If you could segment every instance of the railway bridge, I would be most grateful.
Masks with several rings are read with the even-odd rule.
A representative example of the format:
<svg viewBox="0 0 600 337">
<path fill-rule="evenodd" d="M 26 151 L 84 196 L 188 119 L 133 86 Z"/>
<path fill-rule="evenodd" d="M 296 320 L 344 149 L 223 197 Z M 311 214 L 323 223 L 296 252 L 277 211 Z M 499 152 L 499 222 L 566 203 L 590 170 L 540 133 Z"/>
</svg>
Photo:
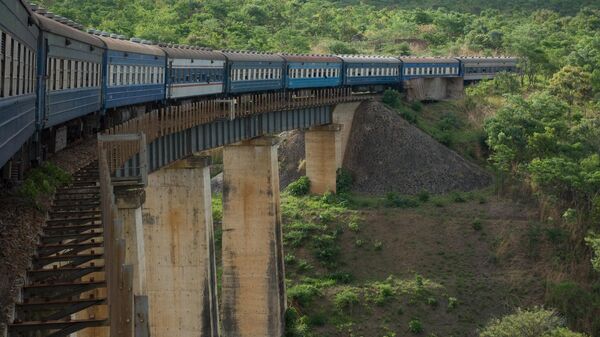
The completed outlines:
<svg viewBox="0 0 600 337">
<path fill-rule="evenodd" d="M 228 100 L 215 99 L 164 108 L 150 112 L 98 134 L 98 165 L 91 168 L 99 177 L 98 182 L 81 188 L 91 188 L 84 197 L 96 196 L 99 201 L 96 219 L 80 209 L 58 219 L 56 226 L 70 230 L 71 237 L 59 243 L 80 245 L 102 243 L 61 254 L 71 260 L 57 264 L 59 269 L 67 265 L 80 272 L 63 281 L 70 285 L 69 291 L 41 294 L 37 309 L 22 303 L 26 310 L 17 311 L 17 321 L 9 327 L 9 336 L 67 336 L 75 332 L 77 337 L 132 336 L 229 336 L 283 336 L 286 304 L 281 225 L 277 134 L 286 130 L 304 129 L 306 137 L 306 169 L 313 193 L 336 192 L 336 170 L 340 167 L 355 110 L 363 102 L 372 96 L 352 94 L 351 89 L 310 89 L 301 95 L 285 92 L 238 96 Z M 211 160 L 204 151 L 223 146 L 224 167 L 221 301 L 217 301 L 217 272 L 215 256 L 210 175 Z M 76 179 L 76 184 L 90 178 Z M 34 317 L 27 310 L 37 311 Z"/>
</svg>

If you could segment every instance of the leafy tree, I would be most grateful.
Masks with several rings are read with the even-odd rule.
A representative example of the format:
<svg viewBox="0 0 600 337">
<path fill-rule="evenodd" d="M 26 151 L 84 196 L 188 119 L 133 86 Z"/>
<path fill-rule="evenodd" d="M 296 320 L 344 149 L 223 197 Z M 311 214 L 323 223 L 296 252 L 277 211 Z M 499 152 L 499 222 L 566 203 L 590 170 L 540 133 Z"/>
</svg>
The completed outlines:
<svg viewBox="0 0 600 337">
<path fill-rule="evenodd" d="M 572 66 L 565 66 L 551 78 L 549 89 L 551 93 L 567 101 L 571 104 L 576 102 L 580 103 L 589 98 L 592 91 L 592 83 L 591 74 L 580 67 Z"/>
</svg>

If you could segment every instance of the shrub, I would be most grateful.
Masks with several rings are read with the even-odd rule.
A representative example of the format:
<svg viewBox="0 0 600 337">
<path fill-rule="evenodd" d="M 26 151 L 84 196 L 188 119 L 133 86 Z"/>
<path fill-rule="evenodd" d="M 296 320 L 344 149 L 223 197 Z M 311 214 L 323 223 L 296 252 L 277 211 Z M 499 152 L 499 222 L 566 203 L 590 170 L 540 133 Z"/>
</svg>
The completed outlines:
<svg viewBox="0 0 600 337">
<path fill-rule="evenodd" d="M 355 242 L 355 246 L 361 248 L 359 247 L 363 247 L 365 242 L 363 242 L 365 241 L 361 239 L 357 239 Z"/>
<path fill-rule="evenodd" d="M 315 286 L 310 284 L 299 284 L 288 288 L 287 290 L 287 295 L 290 300 L 295 302 L 302 306 L 305 306 L 311 303 L 314 298 L 321 295 L 321 291 Z"/>
<path fill-rule="evenodd" d="M 417 194 L 417 197 L 420 202 L 425 203 L 429 201 L 430 199 L 430 193 L 427 191 L 423 190 Z"/>
<path fill-rule="evenodd" d="M 458 203 L 462 203 L 466 202 L 466 198 L 459 192 L 454 192 L 451 194 L 451 198 L 454 202 Z"/>
<path fill-rule="evenodd" d="M 377 240 L 376 240 L 373 245 L 373 246 L 376 252 L 377 251 L 381 251 L 383 248 L 383 243 L 381 241 Z"/>
<path fill-rule="evenodd" d="M 438 302 L 436 298 L 432 297 L 428 297 L 427 300 L 427 304 L 433 307 L 437 307 L 438 306 Z"/>
<path fill-rule="evenodd" d="M 354 279 L 354 277 L 351 273 L 347 272 L 335 272 L 331 274 L 330 273 L 329 277 L 334 280 L 338 283 L 343 284 L 347 284 L 351 283 Z"/>
<path fill-rule="evenodd" d="M 293 254 L 289 253 L 285 255 L 284 260 L 285 264 L 288 265 L 294 265 L 296 262 L 296 258 Z"/>
<path fill-rule="evenodd" d="M 352 309 L 354 305 L 359 304 L 359 298 L 358 293 L 356 289 L 351 287 L 345 287 L 336 294 L 334 298 L 334 304 L 338 310 Z"/>
<path fill-rule="evenodd" d="M 329 266 L 332 266 L 340 252 L 340 248 L 337 242 L 337 236 L 330 234 L 322 234 L 314 237 L 313 242 L 313 251 L 316 258 L 322 263 Z"/>
<path fill-rule="evenodd" d="M 492 320 L 480 333 L 480 337 L 510 337 L 514 336 L 525 337 L 584 337 L 585 335 L 575 333 L 563 328 L 564 324 L 564 320 L 554 311 L 541 308 L 534 308 L 530 310 L 518 309 L 515 313 L 499 319 Z"/>
<path fill-rule="evenodd" d="M 302 196 L 308 194 L 310 190 L 310 181 L 308 177 L 304 176 L 300 177 L 300 178 L 293 182 L 288 185 L 287 189 L 291 195 L 296 196 Z"/>
<path fill-rule="evenodd" d="M 382 98 L 382 102 L 387 105 L 391 107 L 396 108 L 400 106 L 401 102 L 401 97 L 399 92 L 395 90 L 391 89 L 387 89 L 384 93 Z"/>
<path fill-rule="evenodd" d="M 382 282 L 378 282 L 373 285 L 373 286 L 376 293 L 375 296 L 374 302 L 379 305 L 382 305 L 395 296 L 396 292 L 395 288 L 391 285 L 392 284 Z"/>
<path fill-rule="evenodd" d="M 299 259 L 297 265 L 298 271 L 303 272 L 309 271 L 313 269 L 313 266 L 307 261 L 303 259 Z"/>
<path fill-rule="evenodd" d="M 475 219 L 472 224 L 473 229 L 477 231 L 478 231 L 482 230 L 483 226 L 483 224 L 481 220 L 479 219 Z"/>
<path fill-rule="evenodd" d="M 394 192 L 390 192 L 386 194 L 386 198 L 385 203 L 386 207 L 408 208 L 412 208 L 420 206 L 418 202 L 412 198 L 402 196 Z"/>
<path fill-rule="evenodd" d="M 347 170 L 343 168 L 340 168 L 337 170 L 336 185 L 337 194 L 348 193 L 352 190 L 351 189 L 353 182 L 353 178 L 351 173 Z"/>
<path fill-rule="evenodd" d="M 560 312 L 565 315 L 568 321 L 574 323 L 583 318 L 590 315 L 590 310 L 593 306 L 592 298 L 593 298 L 592 294 L 574 282 L 567 281 L 556 284 L 549 285 L 546 302 L 556 308 Z"/>
<path fill-rule="evenodd" d="M 421 112 L 423 109 L 423 104 L 419 101 L 414 101 L 411 105 L 411 109 L 417 112 Z"/>
<path fill-rule="evenodd" d="M 422 323 L 419 319 L 413 319 L 409 322 L 409 326 L 408 327 L 410 332 L 414 334 L 418 334 L 422 333 L 424 329 Z"/>
<path fill-rule="evenodd" d="M 454 310 L 458 305 L 458 299 L 454 297 L 449 297 L 448 300 L 448 308 L 447 306 L 448 311 Z"/>
<path fill-rule="evenodd" d="M 349 228 L 352 232 L 357 233 L 360 231 L 360 227 L 359 223 L 355 221 L 351 221 L 348 225 Z"/>
<path fill-rule="evenodd" d="M 23 184 L 19 190 L 19 194 L 34 203 L 37 203 L 39 197 L 43 195 L 49 195 L 55 192 L 57 187 L 70 183 L 72 178 L 67 172 L 56 166 L 50 163 L 45 163 L 45 164 L 28 172 L 27 176 Z"/>
</svg>

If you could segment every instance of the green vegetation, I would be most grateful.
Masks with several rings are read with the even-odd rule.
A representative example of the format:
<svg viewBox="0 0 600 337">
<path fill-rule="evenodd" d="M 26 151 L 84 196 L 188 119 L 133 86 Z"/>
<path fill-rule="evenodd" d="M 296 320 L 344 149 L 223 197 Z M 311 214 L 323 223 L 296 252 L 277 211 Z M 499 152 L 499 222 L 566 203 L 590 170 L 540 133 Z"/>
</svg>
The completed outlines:
<svg viewBox="0 0 600 337">
<path fill-rule="evenodd" d="M 290 194 L 296 196 L 300 196 L 308 194 L 310 190 L 310 181 L 308 177 L 304 176 L 303 176 L 288 185 L 287 189 Z"/>
<path fill-rule="evenodd" d="M 515 336 L 524 337 L 584 337 L 587 335 L 572 332 L 564 327 L 564 321 L 555 311 L 539 308 L 535 308 L 530 310 L 518 310 L 513 314 L 500 319 L 493 320 L 480 332 L 480 337 L 511 337 Z"/>
<path fill-rule="evenodd" d="M 19 189 L 19 193 L 33 203 L 38 204 L 40 197 L 52 195 L 58 187 L 65 185 L 71 182 L 72 178 L 67 172 L 56 166 L 50 163 L 46 163 L 43 165 L 29 171 L 23 184 Z"/>
</svg>

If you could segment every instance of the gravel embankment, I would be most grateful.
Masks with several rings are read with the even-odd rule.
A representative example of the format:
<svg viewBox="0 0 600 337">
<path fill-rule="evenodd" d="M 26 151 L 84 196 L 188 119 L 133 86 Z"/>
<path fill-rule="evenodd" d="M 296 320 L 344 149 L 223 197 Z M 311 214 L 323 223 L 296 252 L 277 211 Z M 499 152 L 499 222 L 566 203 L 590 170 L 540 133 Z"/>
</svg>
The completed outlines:
<svg viewBox="0 0 600 337">
<path fill-rule="evenodd" d="M 452 191 L 467 191 L 487 187 L 491 182 L 491 177 L 487 172 L 436 141 L 424 132 L 404 120 L 395 112 L 377 102 L 369 102 L 361 105 L 356 113 L 349 139 L 343 165 L 354 177 L 353 192 L 364 194 L 379 195 L 389 192 L 396 192 L 402 194 L 415 194 L 425 190 L 431 193 L 444 193 Z M 279 152 L 281 184 L 282 188 L 305 173 L 302 164 L 304 157 L 304 134 L 300 131 L 293 131 L 282 134 L 282 141 Z"/>
</svg>

